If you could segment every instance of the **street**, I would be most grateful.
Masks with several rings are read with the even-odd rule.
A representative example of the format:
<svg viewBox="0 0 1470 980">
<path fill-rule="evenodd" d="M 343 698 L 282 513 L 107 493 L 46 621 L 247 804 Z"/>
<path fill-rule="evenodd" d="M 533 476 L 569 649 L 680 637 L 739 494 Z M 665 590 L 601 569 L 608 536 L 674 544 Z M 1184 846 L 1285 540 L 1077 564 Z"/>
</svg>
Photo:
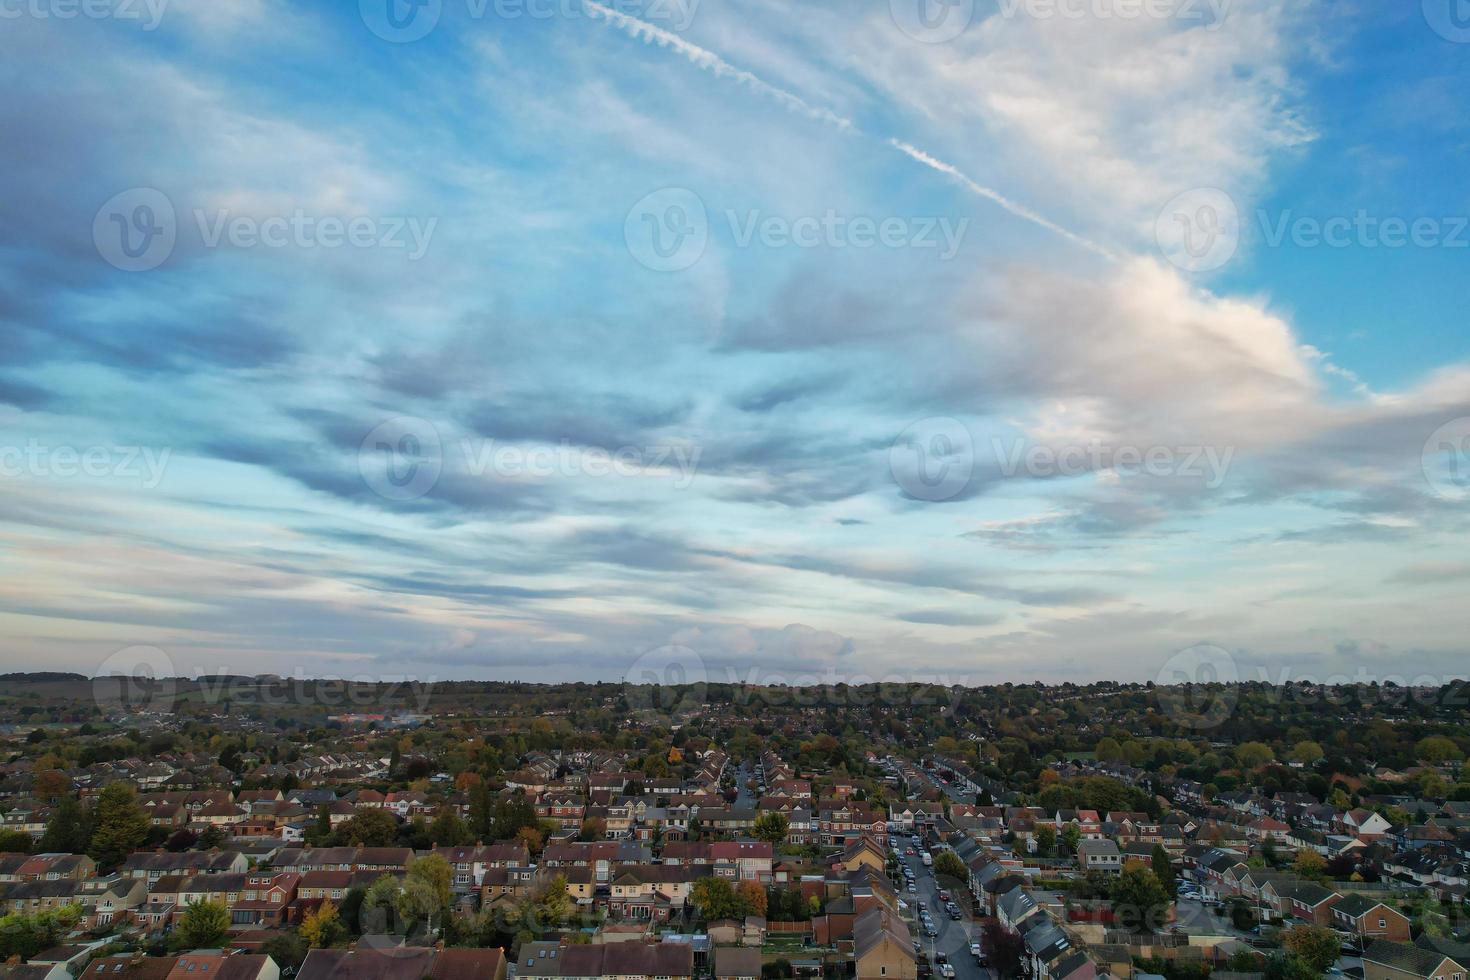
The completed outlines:
<svg viewBox="0 0 1470 980">
<path fill-rule="evenodd" d="M 909 856 L 905 853 L 909 845 L 907 837 L 895 836 L 902 863 L 915 871 L 916 894 L 909 893 L 905 887 L 900 886 L 900 896 L 910 907 L 909 914 L 913 917 L 912 930 L 921 943 L 924 954 L 933 962 L 933 951 L 943 952 L 955 968 L 957 980 L 995 980 L 990 969 L 980 967 L 969 952 L 969 943 L 981 941 L 978 927 L 968 913 L 969 893 L 956 893 L 951 888 L 951 896 L 966 913 L 960 921 L 951 920 L 938 896 L 939 887 L 930 868 L 924 867 L 918 855 Z M 932 938 L 922 935 L 918 917 L 918 904 L 923 904 L 929 909 L 939 935 Z M 935 976 L 939 972 L 936 964 Z"/>
</svg>

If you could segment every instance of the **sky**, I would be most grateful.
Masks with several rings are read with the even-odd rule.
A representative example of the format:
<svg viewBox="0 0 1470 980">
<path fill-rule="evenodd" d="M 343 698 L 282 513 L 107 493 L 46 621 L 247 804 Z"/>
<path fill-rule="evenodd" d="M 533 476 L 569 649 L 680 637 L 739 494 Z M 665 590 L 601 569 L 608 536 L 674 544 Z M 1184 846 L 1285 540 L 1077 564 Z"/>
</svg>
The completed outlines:
<svg viewBox="0 0 1470 980">
<path fill-rule="evenodd" d="M 1470 12 L 1461 0 L 828 0 L 360 0 L 0 0 L 0 338 L 0 664 L 7 669 L 445 679 L 959 683 L 1248 679 L 1441 681 L 1470 669 L 1470 330 Z"/>
</svg>

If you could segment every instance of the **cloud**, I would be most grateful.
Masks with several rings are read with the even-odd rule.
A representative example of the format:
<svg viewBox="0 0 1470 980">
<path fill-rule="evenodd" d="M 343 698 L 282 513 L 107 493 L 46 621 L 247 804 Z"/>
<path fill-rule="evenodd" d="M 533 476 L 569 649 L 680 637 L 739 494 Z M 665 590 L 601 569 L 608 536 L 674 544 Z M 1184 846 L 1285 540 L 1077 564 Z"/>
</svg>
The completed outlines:
<svg viewBox="0 0 1470 980">
<path fill-rule="evenodd" d="M 736 671 L 754 668 L 778 669 L 799 676 L 837 669 L 856 651 L 856 645 L 851 638 L 802 624 L 789 624 L 779 629 L 755 628 L 740 624 L 689 626 L 677 631 L 668 638 L 671 645 L 690 648 L 702 659 L 707 670 L 726 669 Z M 758 683 L 777 683 L 765 674 Z"/>
</svg>

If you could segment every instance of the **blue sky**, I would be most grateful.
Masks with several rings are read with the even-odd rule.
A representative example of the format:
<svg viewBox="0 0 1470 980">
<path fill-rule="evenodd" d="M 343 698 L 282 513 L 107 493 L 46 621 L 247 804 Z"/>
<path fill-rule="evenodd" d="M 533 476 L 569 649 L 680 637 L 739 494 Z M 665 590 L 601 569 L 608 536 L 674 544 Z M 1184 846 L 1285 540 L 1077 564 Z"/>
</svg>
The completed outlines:
<svg viewBox="0 0 1470 980">
<path fill-rule="evenodd" d="M 1276 0 L 867 0 L 858 4 L 673 0 L 289 4 L 268 0 L 120 0 L 78 17 L 64 0 L 29 0 L 4 7 L 0 274 L 0 614 L 8 668 L 131 669 L 551 680 L 686 675 L 767 681 L 935 678 L 957 683 L 1160 678 L 1177 651 L 1213 644 L 1243 677 L 1440 679 L 1465 668 L 1469 414 L 1470 39 L 1449 0 L 1387 5 Z"/>
</svg>

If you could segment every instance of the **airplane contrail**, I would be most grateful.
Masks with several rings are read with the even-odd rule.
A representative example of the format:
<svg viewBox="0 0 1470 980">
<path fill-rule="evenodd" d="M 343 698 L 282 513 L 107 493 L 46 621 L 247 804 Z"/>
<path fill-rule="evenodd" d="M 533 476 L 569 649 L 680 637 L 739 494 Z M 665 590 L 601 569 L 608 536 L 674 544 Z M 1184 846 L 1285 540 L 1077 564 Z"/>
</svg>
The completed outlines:
<svg viewBox="0 0 1470 980">
<path fill-rule="evenodd" d="M 1013 201 L 996 191 L 977 183 L 955 167 L 902 140 L 890 138 L 888 144 L 914 160 L 940 173 L 950 177 L 971 192 L 990 200 L 1012 214 L 1053 232 L 1082 247 L 1112 261 L 1118 261 L 1117 255 L 1104 247 L 1057 224 L 1023 205 Z"/>
<path fill-rule="evenodd" d="M 797 95 L 765 81 L 749 71 L 735 67 L 712 51 L 694 44 L 673 33 L 635 17 L 613 10 L 597 0 L 583 0 L 584 7 L 595 16 L 600 16 L 635 39 L 675 51 L 696 66 L 719 77 L 732 79 L 752 90 L 812 119 L 851 133 L 860 132 L 852 121 L 825 108 L 812 105 Z M 890 138 L 887 143 L 913 160 L 952 179 L 971 192 L 989 200 L 1015 216 L 1048 230 L 1087 250 L 1113 261 L 1118 257 L 1106 248 L 1051 221 L 1038 213 L 975 181 L 953 166 L 902 140 Z"/>
<path fill-rule="evenodd" d="M 856 129 L 851 121 L 824 108 L 814 106 L 798 96 L 767 82 L 750 72 L 733 66 L 713 52 L 693 44 L 673 33 L 610 8 L 594 0 L 584 0 L 584 6 L 590 11 L 605 18 L 635 39 L 654 43 L 663 48 L 668 48 L 683 56 L 693 64 L 722 78 L 729 78 L 746 87 L 812 119 L 849 131 Z"/>
</svg>

